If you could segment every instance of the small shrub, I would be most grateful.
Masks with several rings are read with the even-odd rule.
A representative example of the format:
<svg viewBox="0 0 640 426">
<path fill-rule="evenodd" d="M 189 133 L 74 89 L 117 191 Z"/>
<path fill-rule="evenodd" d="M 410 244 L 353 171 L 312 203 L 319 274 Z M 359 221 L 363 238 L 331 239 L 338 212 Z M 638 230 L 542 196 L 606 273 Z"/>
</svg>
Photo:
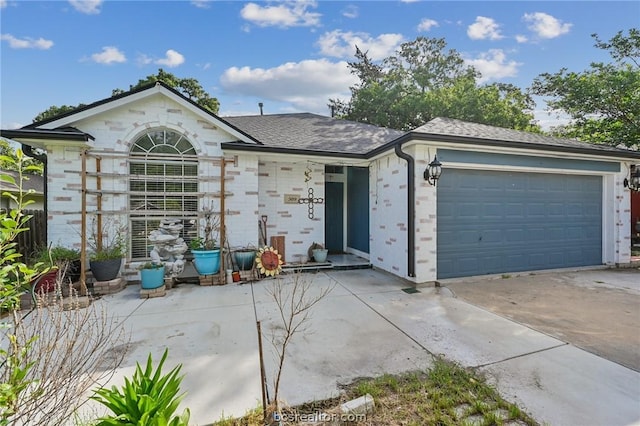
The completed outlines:
<svg viewBox="0 0 640 426">
<path fill-rule="evenodd" d="M 100 418 L 96 426 L 135 425 L 151 425 L 188 426 L 190 413 L 186 408 L 181 416 L 173 415 L 185 394 L 179 395 L 179 387 L 182 377 L 178 375 L 182 366 L 180 363 L 166 375 L 162 375 L 162 367 L 169 353 L 166 349 L 154 373 L 153 369 L 152 358 L 149 354 L 145 370 L 141 368 L 140 364 L 136 362 L 136 370 L 131 380 L 125 378 L 125 385 L 120 389 L 114 386 L 110 389 L 100 388 L 95 391 L 96 395 L 91 398 L 104 405 L 113 412 L 112 416 Z"/>
</svg>

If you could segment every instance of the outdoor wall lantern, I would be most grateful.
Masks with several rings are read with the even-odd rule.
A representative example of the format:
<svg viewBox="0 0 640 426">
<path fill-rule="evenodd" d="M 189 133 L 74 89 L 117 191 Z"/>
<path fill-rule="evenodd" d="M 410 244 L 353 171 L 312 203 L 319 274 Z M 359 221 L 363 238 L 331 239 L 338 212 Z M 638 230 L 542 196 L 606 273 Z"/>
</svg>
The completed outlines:
<svg viewBox="0 0 640 426">
<path fill-rule="evenodd" d="M 636 165 L 631 167 L 629 179 L 625 178 L 623 182 L 624 186 L 628 188 L 633 191 L 640 191 L 640 166 Z"/>
<path fill-rule="evenodd" d="M 429 163 L 423 174 L 424 179 L 432 186 L 436 186 L 437 181 L 440 177 L 442 172 L 442 164 L 438 161 L 437 156 L 434 156 L 434 160 Z"/>
</svg>

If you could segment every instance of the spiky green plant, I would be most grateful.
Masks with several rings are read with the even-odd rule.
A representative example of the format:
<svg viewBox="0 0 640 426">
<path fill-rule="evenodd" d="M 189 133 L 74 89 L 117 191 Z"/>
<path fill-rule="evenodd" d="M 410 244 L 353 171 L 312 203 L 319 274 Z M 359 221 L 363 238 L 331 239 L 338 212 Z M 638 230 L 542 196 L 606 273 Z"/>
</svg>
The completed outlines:
<svg viewBox="0 0 640 426">
<path fill-rule="evenodd" d="M 96 394 L 92 398 L 110 409 L 113 414 L 99 419 L 97 426 L 120 426 L 125 425 L 148 426 L 187 426 L 189 421 L 190 413 L 187 408 L 180 416 L 174 414 L 185 394 L 179 394 L 179 386 L 183 377 L 178 375 L 182 366 L 181 363 L 175 367 L 166 375 L 162 375 L 162 367 L 168 355 L 168 350 L 166 349 L 154 373 L 151 353 L 149 356 L 144 370 L 136 362 L 136 370 L 132 379 L 125 378 L 125 385 L 120 390 L 115 386 L 108 388 L 101 388 L 94 390 Z"/>
</svg>

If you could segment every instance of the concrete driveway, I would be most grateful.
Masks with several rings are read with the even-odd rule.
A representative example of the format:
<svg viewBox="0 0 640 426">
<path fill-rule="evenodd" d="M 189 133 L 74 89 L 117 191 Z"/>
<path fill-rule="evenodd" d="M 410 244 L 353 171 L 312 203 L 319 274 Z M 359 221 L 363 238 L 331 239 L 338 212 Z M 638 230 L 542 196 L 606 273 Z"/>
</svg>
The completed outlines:
<svg viewBox="0 0 640 426">
<path fill-rule="evenodd" d="M 452 290 L 456 296 L 472 304 L 530 327 L 627 367 L 640 371 L 640 269 L 600 269 L 578 271 L 468 278 L 442 281 L 442 285 Z"/>
<path fill-rule="evenodd" d="M 338 395 L 340 385 L 359 377 L 429 368 L 435 353 L 486 373 L 506 398 L 522 406 L 541 422 L 564 425 L 625 425 L 640 422 L 640 373 L 456 298 L 445 288 L 425 288 L 414 294 L 403 292 L 409 283 L 373 269 L 302 274 L 305 279 L 313 280 L 314 289 L 334 285 L 333 292 L 313 308 L 310 331 L 293 339 L 285 365 L 280 394 L 291 404 Z M 123 364 L 109 383 L 120 385 L 124 377 L 132 375 L 136 361 L 143 363 L 150 352 L 158 360 L 166 346 L 170 349 L 167 370 L 177 363 L 182 363 L 185 377 L 181 388 L 187 393 L 182 405 L 191 408 L 193 424 L 205 425 L 219 419 L 222 414 L 238 416 L 261 403 L 256 318 L 262 322 L 265 337 L 268 383 L 273 384 L 275 364 L 268 337 L 279 326 L 276 306 L 265 290 L 273 281 L 265 280 L 252 285 L 232 285 L 208 287 L 181 285 L 169 291 L 165 297 L 145 300 L 139 298 L 139 286 L 130 286 L 120 293 L 95 302 L 106 307 L 109 313 L 131 331 L 132 346 Z"/>
</svg>

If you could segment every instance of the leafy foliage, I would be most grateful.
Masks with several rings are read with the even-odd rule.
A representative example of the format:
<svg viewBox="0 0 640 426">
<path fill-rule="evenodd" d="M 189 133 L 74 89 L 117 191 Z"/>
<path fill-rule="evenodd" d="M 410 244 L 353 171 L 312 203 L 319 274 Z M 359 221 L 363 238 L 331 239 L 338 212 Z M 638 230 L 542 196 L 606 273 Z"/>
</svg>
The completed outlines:
<svg viewBox="0 0 640 426">
<path fill-rule="evenodd" d="M 160 81 L 177 90 L 190 99 L 194 101 L 201 106 L 215 114 L 219 113 L 219 103 L 218 99 L 210 96 L 204 89 L 197 79 L 193 78 L 179 78 L 172 74 L 167 72 L 160 68 L 157 74 L 153 74 L 148 76 L 144 79 L 139 80 L 136 84 L 130 86 L 130 91 L 154 82 Z M 125 92 L 120 89 L 115 89 L 112 93 L 113 96 Z"/>
<path fill-rule="evenodd" d="M 35 118 L 34 116 L 33 122 L 43 121 L 50 118 L 72 111 L 77 108 L 85 106 L 85 104 L 80 104 L 76 106 L 67 105 L 55 106 L 50 106 L 47 110 L 40 112 Z"/>
<path fill-rule="evenodd" d="M 4 160 L 0 159 L 0 169 L 5 170 L 17 171 L 17 167 L 18 161 L 21 161 L 24 166 L 23 173 L 27 175 L 42 175 L 43 169 L 42 163 L 36 159 L 32 158 L 26 157 L 21 160 L 18 160 L 16 151 L 9 143 L 6 139 L 0 138 L 0 156 L 5 157 L 9 157 L 9 160 Z M 37 166 L 33 168 L 29 166 Z"/>
<path fill-rule="evenodd" d="M 187 97 L 195 102 L 199 105 L 215 114 L 219 113 L 219 108 L 220 104 L 217 98 L 213 97 L 207 93 L 197 79 L 193 78 L 179 78 L 172 74 L 167 72 L 160 68 L 157 74 L 153 74 L 141 79 L 134 85 L 130 85 L 129 90 L 133 90 L 150 83 L 160 81 L 177 90 Z M 52 106 L 37 115 L 32 122 L 39 122 L 73 110 L 86 105 L 84 103 L 77 106 L 70 106 L 66 105 L 58 106 Z M 118 88 L 111 91 L 113 97 L 126 92 L 122 89 Z"/>
<path fill-rule="evenodd" d="M 97 389 L 93 399 L 104 405 L 112 411 L 113 415 L 99 419 L 97 426 L 131 425 L 142 426 L 177 426 L 188 425 L 190 413 L 186 408 L 181 416 L 174 415 L 185 394 L 179 395 L 179 386 L 182 379 L 179 373 L 182 366 L 178 365 L 164 376 L 161 371 L 168 354 L 166 349 L 154 373 L 152 359 L 150 354 L 144 371 L 138 362 L 136 366 L 136 370 L 132 379 L 125 378 L 125 385 L 120 389 L 114 386 L 110 389 L 104 388 Z"/>
<path fill-rule="evenodd" d="M 608 51 L 614 61 L 610 63 L 591 63 L 590 68 L 582 72 L 569 72 L 565 67 L 553 74 L 545 73 L 535 78 L 530 91 L 536 95 L 552 97 L 547 101 L 550 110 L 558 110 L 567 113 L 573 120 L 570 124 L 553 130 L 559 136 L 578 138 L 584 141 L 613 145 L 623 144 L 629 146 L 637 145 L 640 138 L 640 64 L 640 30 L 635 28 L 630 30 L 626 36 L 621 30 L 608 42 L 601 41 L 595 33 L 591 36 L 596 40 L 595 47 Z"/>
<path fill-rule="evenodd" d="M 17 194 L 5 192 L 1 196 L 10 198 L 16 205 L 15 209 L 0 212 L 0 309 L 9 311 L 19 307 L 19 295 L 34 277 L 43 272 L 42 264 L 36 264 L 32 269 L 21 261 L 22 254 L 17 251 L 17 244 L 15 240 L 17 235 L 28 230 L 27 225 L 32 216 L 24 214 L 24 209 L 34 202 L 30 200 L 25 200 L 25 195 L 34 192 L 23 190 L 24 172 L 39 169 L 37 165 L 26 165 L 27 157 L 18 149 L 15 153 L 15 158 L 8 156 L 0 156 L 0 162 L 11 164 L 18 173 L 18 180 L 7 174 L 0 174 L 0 180 L 16 186 L 18 190 Z"/>
<path fill-rule="evenodd" d="M 476 83 L 480 75 L 474 68 L 467 66 L 459 53 L 454 50 L 446 50 L 445 39 L 419 37 L 415 40 L 402 44 L 396 53 L 376 64 L 366 54 L 356 47 L 356 61 L 348 63 L 352 73 L 358 77 L 359 83 L 351 88 L 351 98 L 348 102 L 332 99 L 329 105 L 337 116 L 347 119 L 402 130 L 412 130 L 439 116 L 522 130 L 539 130 L 532 125 L 534 101 L 516 86 L 497 83 L 481 86 Z"/>
<path fill-rule="evenodd" d="M 126 226 L 122 225 L 116 220 L 111 219 L 103 222 L 99 225 L 95 217 L 92 220 L 92 225 L 91 232 L 87 240 L 91 254 L 90 255 L 90 260 L 97 261 L 120 259 L 124 257 L 127 251 L 127 244 L 126 235 L 127 231 Z"/>
<path fill-rule="evenodd" d="M 0 155 L 0 163 L 9 164 L 11 168 L 18 171 L 18 181 L 9 175 L 0 175 L 0 180 L 14 185 L 19 189 L 18 194 L 2 193 L 3 197 L 8 197 L 14 201 L 17 207 L 9 212 L 0 211 L 0 312 L 10 312 L 14 321 L 18 318 L 17 310 L 20 306 L 20 295 L 29 284 L 32 279 L 42 272 L 42 264 L 36 264 L 32 269 L 21 261 L 22 254 L 17 251 L 17 244 L 15 240 L 18 234 L 28 230 L 27 224 L 31 217 L 23 213 L 24 208 L 34 201 L 24 201 L 25 192 L 22 187 L 24 172 L 38 167 L 25 164 L 27 159 L 20 150 L 16 150 L 14 156 Z M 10 425 L 12 416 L 16 413 L 21 395 L 34 381 L 27 376 L 34 363 L 29 359 L 29 351 L 32 340 L 28 341 L 25 345 L 19 345 L 16 334 L 6 333 L 7 341 L 0 349 L 0 369 L 9 373 L 0 384 L 0 425 Z M 3 321 L 0 325 L 4 328 L 10 328 L 10 324 Z"/>
</svg>

